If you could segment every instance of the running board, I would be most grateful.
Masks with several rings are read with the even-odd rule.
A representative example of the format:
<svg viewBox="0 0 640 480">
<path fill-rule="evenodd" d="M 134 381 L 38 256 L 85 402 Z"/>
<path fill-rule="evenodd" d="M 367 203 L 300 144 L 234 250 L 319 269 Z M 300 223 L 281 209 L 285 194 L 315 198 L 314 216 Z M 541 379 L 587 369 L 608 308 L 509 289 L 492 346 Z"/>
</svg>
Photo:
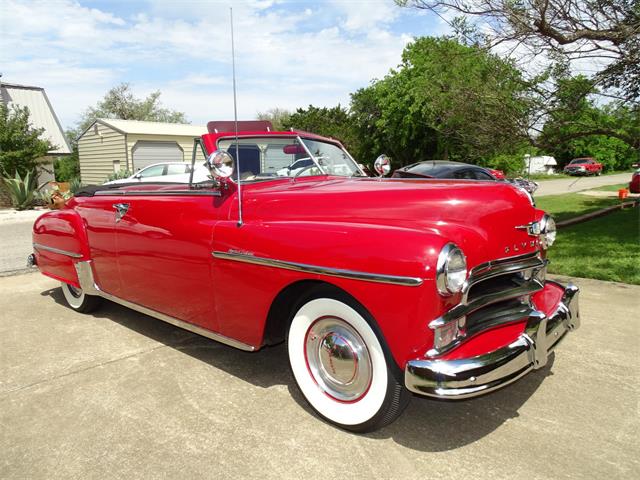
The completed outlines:
<svg viewBox="0 0 640 480">
<path fill-rule="evenodd" d="M 186 330 L 210 339 L 244 351 L 257 351 L 256 347 L 236 340 L 162 313 L 132 302 L 117 297 L 101 290 L 95 281 L 93 271 L 92 260 L 75 262 L 75 268 L 78 276 L 79 284 L 85 294 L 99 296 L 118 304 Z"/>
</svg>

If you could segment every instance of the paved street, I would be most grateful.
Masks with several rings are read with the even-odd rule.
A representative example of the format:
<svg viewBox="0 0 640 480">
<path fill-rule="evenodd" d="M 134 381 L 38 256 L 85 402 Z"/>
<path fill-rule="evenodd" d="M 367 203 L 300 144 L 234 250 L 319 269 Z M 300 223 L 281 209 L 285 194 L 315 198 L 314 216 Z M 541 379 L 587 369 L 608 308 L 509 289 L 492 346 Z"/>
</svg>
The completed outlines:
<svg viewBox="0 0 640 480">
<path fill-rule="evenodd" d="M 13 272 L 26 269 L 26 258 L 33 251 L 32 246 L 31 234 L 33 223 L 37 217 L 43 213 L 43 210 L 16 211 L 11 209 L 0 209 L 0 276 Z"/>
<path fill-rule="evenodd" d="M 0 479 L 137 478 L 321 478 L 538 479 L 637 478 L 640 474 L 638 433 L 640 301 L 640 287 L 580 279 L 583 326 L 560 346 L 549 366 L 490 396 L 456 403 L 415 398 L 398 422 L 374 434 L 358 436 L 335 429 L 313 416 L 293 385 L 283 346 L 248 354 L 219 344 L 110 303 L 93 315 L 81 315 L 64 306 L 58 283 L 34 273 L 0 278 Z"/>
<path fill-rule="evenodd" d="M 540 186 L 534 195 L 536 197 L 559 194 L 570 193 L 608 185 L 620 184 L 629 182 L 631 178 L 632 173 L 625 173 L 621 174 L 597 176 L 563 178 L 555 180 L 544 180 L 538 181 Z"/>
</svg>

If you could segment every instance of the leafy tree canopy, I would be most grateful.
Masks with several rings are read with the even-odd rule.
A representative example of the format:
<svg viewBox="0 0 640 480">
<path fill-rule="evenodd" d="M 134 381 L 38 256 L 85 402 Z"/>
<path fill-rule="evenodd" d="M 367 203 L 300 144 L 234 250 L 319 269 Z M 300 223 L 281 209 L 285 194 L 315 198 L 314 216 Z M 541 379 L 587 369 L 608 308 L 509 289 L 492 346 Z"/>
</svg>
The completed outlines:
<svg viewBox="0 0 640 480">
<path fill-rule="evenodd" d="M 184 113 L 164 108 L 160 101 L 161 91 L 153 92 L 143 99 L 136 98 L 131 90 L 130 83 L 121 83 L 108 91 L 103 98 L 94 106 L 87 109 L 82 116 L 78 126 L 79 133 L 88 128 L 95 119 L 100 118 L 151 121 L 174 123 L 188 123 Z"/>
<path fill-rule="evenodd" d="M 596 90 L 591 81 L 583 76 L 557 79 L 558 89 L 551 109 L 540 136 L 536 141 L 541 147 L 554 155 L 562 166 L 574 158 L 584 156 L 596 157 L 608 169 L 617 169 L 628 168 L 637 158 L 637 151 L 640 146 L 640 109 L 627 106 L 622 102 L 614 102 L 601 106 L 597 105 L 591 96 Z"/>
<path fill-rule="evenodd" d="M 477 163 L 500 152 L 511 153 L 526 141 L 531 110 L 534 105 L 528 93 L 530 86 L 513 65 L 478 47 L 463 45 L 454 39 L 422 37 L 405 47 L 400 67 L 390 72 L 386 77 L 353 94 L 351 107 L 360 135 L 371 138 L 370 146 L 379 151 L 386 151 L 402 164 L 431 158 L 456 159 Z"/>
<path fill-rule="evenodd" d="M 291 112 L 288 110 L 276 107 L 263 112 L 257 112 L 257 120 L 267 120 L 271 122 L 273 127 L 275 131 L 281 131 L 285 129 L 284 125 L 288 122 Z"/>
<path fill-rule="evenodd" d="M 13 106 L 9 108 L 4 104 L 0 104 L 0 174 L 12 178 L 17 172 L 21 177 L 33 171 L 37 164 L 37 159 L 45 155 L 55 147 L 49 141 L 40 138 L 45 129 L 36 129 L 31 126 L 29 120 L 29 111 L 27 107 Z"/>
<path fill-rule="evenodd" d="M 438 14 L 454 12 L 463 16 L 451 25 L 468 38 L 470 32 L 468 19 L 477 19 L 483 24 L 479 30 L 484 34 L 474 36 L 474 41 L 483 36 L 486 45 L 490 47 L 502 43 L 525 47 L 532 56 L 545 52 L 550 58 L 577 59 L 592 59 L 594 66 L 600 65 L 593 80 L 600 86 L 619 90 L 623 101 L 630 102 L 640 100 L 640 3 L 635 0 L 410 0 L 395 0 L 400 5 L 431 10 Z"/>
</svg>

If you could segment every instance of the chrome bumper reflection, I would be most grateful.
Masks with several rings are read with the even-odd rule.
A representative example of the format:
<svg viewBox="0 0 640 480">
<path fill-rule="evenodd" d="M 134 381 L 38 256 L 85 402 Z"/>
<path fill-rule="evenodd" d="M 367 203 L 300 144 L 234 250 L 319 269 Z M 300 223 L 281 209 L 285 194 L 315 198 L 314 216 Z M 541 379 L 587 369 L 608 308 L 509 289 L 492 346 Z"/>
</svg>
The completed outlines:
<svg viewBox="0 0 640 480">
<path fill-rule="evenodd" d="M 580 324 L 578 303 L 579 289 L 570 283 L 564 290 L 564 296 L 553 314 L 548 317 L 539 311 L 531 309 L 525 330 L 518 339 L 509 345 L 493 352 L 468 359 L 450 360 L 436 360 L 418 359 L 409 361 L 405 369 L 405 385 L 411 391 L 421 395 L 440 398 L 461 399 L 480 395 L 502 387 L 516 380 L 532 370 L 542 368 L 547 362 L 548 355 L 569 331 L 577 329 Z"/>
</svg>

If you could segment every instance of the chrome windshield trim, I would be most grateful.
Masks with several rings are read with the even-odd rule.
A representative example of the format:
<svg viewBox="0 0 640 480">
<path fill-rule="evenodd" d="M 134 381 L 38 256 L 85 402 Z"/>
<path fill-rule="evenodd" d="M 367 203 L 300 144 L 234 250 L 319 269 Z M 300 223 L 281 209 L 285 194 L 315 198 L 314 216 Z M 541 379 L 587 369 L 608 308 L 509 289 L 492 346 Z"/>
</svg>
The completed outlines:
<svg viewBox="0 0 640 480">
<path fill-rule="evenodd" d="M 67 256 L 74 258 L 81 258 L 83 255 L 79 253 L 69 251 L 52 247 L 34 242 L 33 246 L 35 249 L 48 251 L 59 254 Z"/>
<path fill-rule="evenodd" d="M 366 281 L 406 286 L 419 286 L 423 284 L 423 279 L 416 277 L 410 277 L 380 274 L 319 266 L 255 256 L 241 253 L 213 251 L 212 256 L 216 258 L 247 263 L 270 267 L 336 277 Z"/>
<path fill-rule="evenodd" d="M 219 342 L 245 351 L 254 351 L 258 349 L 256 346 L 250 345 L 244 343 L 190 323 L 115 296 L 101 290 L 95 281 L 93 271 L 92 260 L 76 262 L 75 267 L 77 272 L 80 285 L 82 289 L 86 294 L 99 296 L 139 312 L 150 316 L 191 332 Z"/>
<path fill-rule="evenodd" d="M 316 158 L 311 152 L 300 136 L 298 135 L 295 139 L 302 145 L 304 149 L 310 157 L 314 162 L 323 175 L 327 175 L 327 173 L 322 167 L 319 163 L 319 162 Z"/>
</svg>

